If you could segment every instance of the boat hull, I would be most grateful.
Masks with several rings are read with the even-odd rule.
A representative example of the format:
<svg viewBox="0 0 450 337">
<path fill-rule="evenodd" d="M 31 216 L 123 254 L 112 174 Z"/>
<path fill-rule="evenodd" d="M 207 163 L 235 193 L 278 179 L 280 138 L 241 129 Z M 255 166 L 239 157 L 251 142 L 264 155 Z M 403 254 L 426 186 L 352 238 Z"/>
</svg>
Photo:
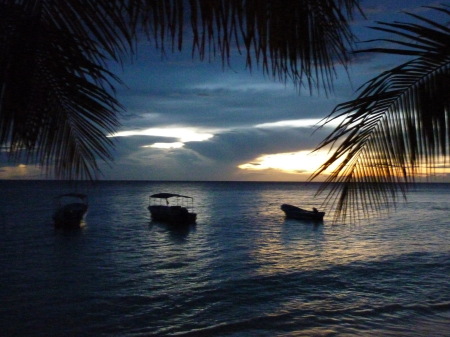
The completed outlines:
<svg viewBox="0 0 450 337">
<path fill-rule="evenodd" d="M 299 208 L 298 207 L 286 204 L 282 204 L 281 208 L 285 214 L 286 218 L 294 219 L 299 220 L 304 220 L 323 221 L 324 216 L 326 212 L 320 212 L 310 211 Z"/>
<path fill-rule="evenodd" d="M 148 207 L 152 220 L 162 222 L 173 224 L 193 224 L 196 222 L 196 218 L 197 214 L 189 212 L 185 207 L 177 206 L 168 206 L 157 205 Z"/>
<path fill-rule="evenodd" d="M 87 205 L 80 203 L 72 203 L 74 204 L 69 204 L 61 207 L 55 212 L 53 216 L 54 224 L 56 228 L 79 228 L 88 208 Z"/>
</svg>

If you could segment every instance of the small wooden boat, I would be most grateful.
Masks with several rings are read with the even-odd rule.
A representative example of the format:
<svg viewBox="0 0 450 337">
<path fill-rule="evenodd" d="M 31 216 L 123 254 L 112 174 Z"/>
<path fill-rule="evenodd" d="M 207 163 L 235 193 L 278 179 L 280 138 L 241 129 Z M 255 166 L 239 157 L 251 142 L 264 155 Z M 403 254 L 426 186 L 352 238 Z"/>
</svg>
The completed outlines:
<svg viewBox="0 0 450 337">
<path fill-rule="evenodd" d="M 171 224 L 181 225 L 194 224 L 196 221 L 197 214 L 193 212 L 193 198 L 191 197 L 177 194 L 167 193 L 158 193 L 150 196 L 148 209 L 150 212 L 152 220 L 156 221 L 165 222 Z"/>
<path fill-rule="evenodd" d="M 287 218 L 295 219 L 300 220 L 307 220 L 322 221 L 325 214 L 325 212 L 320 212 L 315 208 L 311 211 L 306 210 L 292 205 L 287 204 L 283 204 L 282 203 L 281 208 L 284 212 Z"/>
<path fill-rule="evenodd" d="M 82 221 L 88 209 L 87 195 L 79 193 L 68 193 L 60 195 L 55 198 L 55 211 L 53 217 L 55 227 L 60 228 L 79 228 Z"/>
</svg>

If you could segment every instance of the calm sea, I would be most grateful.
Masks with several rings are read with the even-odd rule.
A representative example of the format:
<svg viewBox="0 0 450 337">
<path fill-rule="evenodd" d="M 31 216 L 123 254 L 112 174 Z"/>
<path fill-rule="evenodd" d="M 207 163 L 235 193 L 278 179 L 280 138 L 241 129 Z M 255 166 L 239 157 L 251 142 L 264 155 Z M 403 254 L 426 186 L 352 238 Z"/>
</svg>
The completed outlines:
<svg viewBox="0 0 450 337">
<path fill-rule="evenodd" d="M 0 181 L 1 198 L 0 211 L 0 336 L 421 336 L 450 336 L 450 184 L 422 185 L 409 194 L 409 200 L 389 216 L 365 221 L 357 225 L 333 225 L 326 217 L 323 226 L 285 219 L 279 207 L 283 202 L 312 208 L 321 202 L 313 199 L 315 186 L 298 183 L 260 183 L 102 182 L 92 187 L 58 182 L 16 181 Z M 149 195 L 158 192 L 171 192 L 194 196 L 199 220 L 196 225 L 180 230 L 158 223 L 151 223 L 147 208 Z M 71 191 L 89 193 L 90 206 L 84 229 L 73 231 L 56 231 L 51 224 L 52 198 L 57 194 Z"/>
</svg>

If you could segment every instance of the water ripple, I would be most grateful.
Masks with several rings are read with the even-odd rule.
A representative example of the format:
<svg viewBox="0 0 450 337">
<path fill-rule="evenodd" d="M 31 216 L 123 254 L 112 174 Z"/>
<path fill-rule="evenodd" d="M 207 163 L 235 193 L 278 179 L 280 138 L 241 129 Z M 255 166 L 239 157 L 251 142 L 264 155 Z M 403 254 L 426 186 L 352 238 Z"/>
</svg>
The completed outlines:
<svg viewBox="0 0 450 337">
<path fill-rule="evenodd" d="M 448 212 L 450 208 L 449 188 L 434 187 L 413 193 L 410 201 L 391 216 L 356 226 L 315 225 L 284 219 L 278 205 L 284 202 L 312 207 L 314 190 L 302 184 L 182 183 L 107 183 L 85 188 L 91 198 L 91 208 L 84 228 L 78 231 L 55 231 L 50 224 L 51 209 L 42 197 L 69 190 L 69 186 L 49 182 L 17 183 L 0 182 L 9 202 L 0 205 L 0 228 L 3 234 L 0 249 L 0 298 L 0 326 L 4 336 L 28 335 L 39 336 L 59 335 L 74 336 L 94 335 L 107 336 L 411 336 L 448 336 L 450 317 L 450 261 Z M 198 225 L 180 229 L 151 221 L 145 204 L 150 193 L 167 190 L 194 196 L 198 204 Z"/>
</svg>

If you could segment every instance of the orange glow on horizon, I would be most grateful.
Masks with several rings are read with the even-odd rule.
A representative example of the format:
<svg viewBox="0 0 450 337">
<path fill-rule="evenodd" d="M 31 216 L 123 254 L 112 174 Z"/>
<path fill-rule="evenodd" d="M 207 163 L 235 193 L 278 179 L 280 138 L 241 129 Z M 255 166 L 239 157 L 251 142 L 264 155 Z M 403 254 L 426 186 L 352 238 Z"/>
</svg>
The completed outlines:
<svg viewBox="0 0 450 337">
<path fill-rule="evenodd" d="M 281 172 L 293 174 L 311 174 L 317 170 L 328 158 L 329 156 L 328 152 L 324 151 L 310 152 L 312 151 L 301 151 L 297 152 L 283 153 L 262 155 L 251 162 L 239 165 L 238 168 L 251 171 L 274 170 Z"/>
</svg>

